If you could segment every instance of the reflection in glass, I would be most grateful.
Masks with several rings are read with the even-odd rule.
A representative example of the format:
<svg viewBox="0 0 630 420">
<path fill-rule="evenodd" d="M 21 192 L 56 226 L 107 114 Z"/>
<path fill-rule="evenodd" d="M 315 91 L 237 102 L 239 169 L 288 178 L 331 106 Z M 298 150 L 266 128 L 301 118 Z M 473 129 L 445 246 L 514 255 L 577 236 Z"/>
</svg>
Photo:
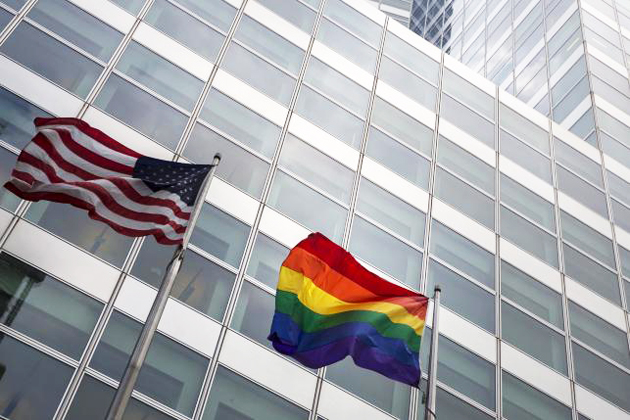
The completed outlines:
<svg viewBox="0 0 630 420">
<path fill-rule="evenodd" d="M 608 220 L 608 213 L 605 194 L 601 191 L 584 181 L 569 171 L 558 165 L 557 168 L 557 180 L 559 190 L 565 193 L 596 213 L 597 213 Z"/>
<path fill-rule="evenodd" d="M 18 156 L 1 147 L 0 148 L 0 185 L 2 185 L 10 179 L 10 174 L 14 167 Z M 0 188 L 0 207 L 13 212 L 18 206 L 21 200 L 16 196 L 4 188 Z"/>
<path fill-rule="evenodd" d="M 550 151 L 548 134 L 546 131 L 505 105 L 501 104 L 500 113 L 500 122 L 502 127 L 508 130 L 511 134 L 548 155 Z"/>
<path fill-rule="evenodd" d="M 289 249 L 266 236 L 261 233 L 259 233 L 256 239 L 247 270 L 247 274 L 272 288 L 276 289 L 279 273 L 279 269 L 283 261 L 288 255 Z"/>
<path fill-rule="evenodd" d="M 459 128 L 468 133 L 480 141 L 488 146 L 495 151 L 495 136 L 494 123 L 487 120 L 452 98 L 445 93 L 442 97 L 441 116 Z"/>
<path fill-rule="evenodd" d="M 132 14 L 135 15 L 139 12 L 141 8 L 145 1 L 146 0 L 109 0 L 111 1 Z"/>
<path fill-rule="evenodd" d="M 500 150 L 501 154 L 539 178 L 552 185 L 551 164 L 548 158 L 532 149 L 512 135 L 501 129 L 500 136 Z"/>
<path fill-rule="evenodd" d="M 51 115 L 4 88 L 0 87 L 0 140 L 1 140 L 21 150 L 31 139 L 35 133 L 35 127 L 33 123 L 34 118 L 39 117 L 47 118 L 52 116 Z"/>
<path fill-rule="evenodd" d="M 379 69 L 379 79 L 388 84 L 400 92 L 422 105 L 430 111 L 435 111 L 437 89 L 432 85 L 425 81 L 394 61 L 385 56 L 382 59 Z"/>
<path fill-rule="evenodd" d="M 438 155 L 437 162 L 469 182 L 491 195 L 495 195 L 495 169 L 444 137 L 440 136 L 439 138 Z"/>
<path fill-rule="evenodd" d="M 561 211 L 561 218 L 563 239 L 579 248 L 590 255 L 605 263 L 610 267 L 615 267 L 612 241 L 597 231 L 571 215 L 567 212 Z"/>
<path fill-rule="evenodd" d="M 501 224 L 501 235 L 531 254 L 546 262 L 551 266 L 558 267 L 558 259 L 556 238 L 532 224 L 505 207 L 501 206 L 500 210 Z"/>
<path fill-rule="evenodd" d="M 433 136 L 432 130 L 402 111 L 380 98 L 376 97 L 372 117 L 372 122 L 394 137 L 428 156 L 431 155 Z"/>
<path fill-rule="evenodd" d="M 231 327 L 251 338 L 266 347 L 272 348 L 271 342 L 267 338 L 274 313 L 275 307 L 275 303 L 274 296 L 253 285 L 249 282 L 245 281 L 242 286 L 231 323 Z"/>
<path fill-rule="evenodd" d="M 555 218 L 554 205 L 523 186 L 505 175 L 501 173 L 500 175 L 501 189 L 500 187 L 501 202 L 505 204 L 551 231 L 555 233 Z"/>
<path fill-rule="evenodd" d="M 437 85 L 439 69 L 439 64 L 400 38 L 396 36 L 391 32 L 387 32 L 384 49 L 385 54 L 389 56 L 424 78 L 433 84 Z"/>
<path fill-rule="evenodd" d="M 378 47 L 382 28 L 375 22 L 340 0 L 328 0 L 325 5 L 324 11 L 324 15 L 337 23 L 358 37 L 375 47 Z"/>
<path fill-rule="evenodd" d="M 503 387 L 503 404 L 504 416 L 512 420 L 571 420 L 571 409 L 558 402 L 547 395 L 523 382 L 505 371 L 502 372 Z"/>
<path fill-rule="evenodd" d="M 563 247 L 565 270 L 566 275 L 579 282 L 600 295 L 605 297 L 620 306 L 621 304 L 617 275 L 613 272 L 584 255 L 565 243 L 563 243 Z"/>
<path fill-rule="evenodd" d="M 372 74 L 376 63 L 377 51 L 370 46 L 335 24 L 326 18 L 322 18 L 317 34 L 317 40 L 318 40 L 345 58 Z"/>
<path fill-rule="evenodd" d="M 266 7 L 306 33 L 310 34 L 312 30 L 316 16 L 316 13 L 311 9 L 307 7 L 298 0 L 259 0 L 257 1 Z"/>
</svg>

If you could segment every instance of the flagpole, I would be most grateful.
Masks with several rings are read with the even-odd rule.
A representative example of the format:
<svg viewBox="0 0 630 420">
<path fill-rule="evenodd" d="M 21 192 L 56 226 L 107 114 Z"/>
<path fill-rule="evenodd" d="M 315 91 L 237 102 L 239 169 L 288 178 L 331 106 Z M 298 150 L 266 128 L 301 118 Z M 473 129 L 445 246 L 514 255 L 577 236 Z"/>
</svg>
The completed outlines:
<svg viewBox="0 0 630 420">
<path fill-rule="evenodd" d="M 437 284 L 434 289 L 432 335 L 431 346 L 429 358 L 429 365 L 427 389 L 427 397 L 425 407 L 425 420 L 436 420 L 435 410 L 436 406 L 437 375 L 438 357 L 439 317 L 441 287 Z"/>
<path fill-rule="evenodd" d="M 171 290 L 184 258 L 184 254 L 196 223 L 216 169 L 220 162 L 221 156 L 218 152 L 214 157 L 211 168 L 203 183 L 195 202 L 181 245 L 175 250 L 146 321 L 126 367 L 113 401 L 110 406 L 105 420 L 121 420 L 125 411 L 134 388 L 140 371 L 144 362 L 154 335 L 169 298 Z"/>
</svg>

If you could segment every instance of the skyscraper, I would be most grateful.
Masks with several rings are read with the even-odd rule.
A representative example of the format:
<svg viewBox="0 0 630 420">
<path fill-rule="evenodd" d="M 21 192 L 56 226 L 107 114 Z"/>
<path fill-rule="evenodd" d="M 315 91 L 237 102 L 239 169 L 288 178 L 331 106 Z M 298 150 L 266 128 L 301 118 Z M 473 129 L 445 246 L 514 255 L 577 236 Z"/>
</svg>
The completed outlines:
<svg viewBox="0 0 630 420">
<path fill-rule="evenodd" d="M 421 392 L 357 367 L 349 359 L 313 372 L 272 351 L 266 338 L 271 320 L 278 269 L 290 248 L 311 231 L 319 231 L 351 251 L 363 264 L 388 279 L 424 293 L 442 285 L 437 419 L 630 419 L 629 303 L 630 299 L 630 163 L 626 120 L 612 99 L 586 94 L 598 107 L 585 106 L 579 94 L 568 110 L 580 122 L 579 110 L 609 119 L 597 126 L 597 142 L 587 133 L 537 112 L 520 90 L 521 59 L 495 84 L 484 78 L 488 64 L 485 6 L 432 4 L 431 20 L 459 22 L 458 30 L 439 28 L 435 34 L 444 52 L 361 0 L 0 0 L 0 180 L 6 179 L 18 153 L 33 133 L 32 118 L 49 115 L 80 117 L 146 156 L 207 163 L 218 150 L 223 156 L 185 260 L 126 416 L 130 419 L 411 419 L 422 419 Z M 173 250 L 148 239 L 125 238 L 68 205 L 21 202 L 4 190 L 0 194 L 0 417 L 11 419 L 102 419 Z M 575 13 L 598 13 L 561 2 L 560 17 L 544 6 L 544 36 L 545 66 L 572 67 L 583 61 L 593 73 L 592 57 L 621 75 L 605 52 L 584 55 L 571 20 Z M 509 4 L 508 23 L 499 18 L 501 46 L 521 33 L 520 16 L 534 6 Z M 466 53 L 480 42 L 484 59 L 472 70 L 444 51 Z M 512 83 L 522 102 L 503 89 Z M 552 44 L 568 55 L 547 54 Z M 601 82 L 620 81 L 607 74 Z"/>
</svg>

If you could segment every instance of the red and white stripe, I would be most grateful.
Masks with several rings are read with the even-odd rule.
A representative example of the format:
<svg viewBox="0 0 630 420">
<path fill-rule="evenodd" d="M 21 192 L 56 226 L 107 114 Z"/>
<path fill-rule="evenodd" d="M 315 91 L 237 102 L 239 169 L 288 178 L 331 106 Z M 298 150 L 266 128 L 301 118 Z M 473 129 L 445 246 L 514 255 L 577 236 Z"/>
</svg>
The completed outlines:
<svg viewBox="0 0 630 420">
<path fill-rule="evenodd" d="M 132 177 L 136 160 L 142 156 L 80 120 L 71 118 L 38 118 L 34 121 L 38 131 L 34 138 L 23 150 L 19 157 L 11 179 L 4 186 L 21 198 L 32 201 L 46 200 L 69 204 L 87 210 L 90 217 L 106 223 L 119 233 L 130 236 L 154 235 L 157 241 L 164 244 L 180 244 L 193 208 L 180 200 L 178 195 L 165 190 L 154 192 L 145 185 L 143 181 Z"/>
</svg>

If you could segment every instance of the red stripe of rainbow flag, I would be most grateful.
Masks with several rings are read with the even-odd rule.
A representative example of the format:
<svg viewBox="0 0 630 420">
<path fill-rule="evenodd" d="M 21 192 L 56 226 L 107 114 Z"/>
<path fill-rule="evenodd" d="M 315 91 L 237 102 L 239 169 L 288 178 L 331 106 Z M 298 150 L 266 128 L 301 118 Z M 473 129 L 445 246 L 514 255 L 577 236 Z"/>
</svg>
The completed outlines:
<svg viewBox="0 0 630 420">
<path fill-rule="evenodd" d="M 281 267 L 276 297 L 276 307 L 269 337 L 275 349 L 294 358 L 310 368 L 317 368 L 334 363 L 350 355 L 357 365 L 380 373 L 392 379 L 418 387 L 421 374 L 419 359 L 419 352 L 429 298 L 389 282 L 372 273 L 359 264 L 349 253 L 319 233 L 313 233 L 293 248 Z"/>
</svg>

